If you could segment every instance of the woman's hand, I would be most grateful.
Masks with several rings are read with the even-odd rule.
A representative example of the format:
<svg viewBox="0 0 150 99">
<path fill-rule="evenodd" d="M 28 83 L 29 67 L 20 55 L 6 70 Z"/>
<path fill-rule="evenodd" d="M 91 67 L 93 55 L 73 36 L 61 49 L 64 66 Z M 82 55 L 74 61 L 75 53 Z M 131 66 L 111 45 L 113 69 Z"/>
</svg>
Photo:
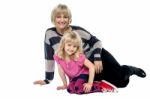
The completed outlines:
<svg viewBox="0 0 150 99">
<path fill-rule="evenodd" d="M 92 86 L 93 85 L 89 83 L 85 83 L 83 84 L 84 88 L 83 89 L 85 93 L 87 93 L 91 91 Z"/>
<path fill-rule="evenodd" d="M 102 72 L 103 68 L 102 61 L 94 61 L 95 69 L 96 74 L 98 74 Z"/>
<path fill-rule="evenodd" d="M 37 85 L 35 84 L 42 85 L 46 85 L 46 82 L 43 80 L 36 80 L 38 81 L 34 81 L 33 84 L 34 84 Z"/>
</svg>

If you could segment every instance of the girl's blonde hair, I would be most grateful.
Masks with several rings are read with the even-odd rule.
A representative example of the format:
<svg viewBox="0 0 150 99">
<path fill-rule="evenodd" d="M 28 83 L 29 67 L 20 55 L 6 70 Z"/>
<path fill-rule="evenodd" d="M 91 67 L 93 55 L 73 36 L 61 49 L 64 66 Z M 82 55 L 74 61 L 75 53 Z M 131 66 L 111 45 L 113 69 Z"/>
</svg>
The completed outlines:
<svg viewBox="0 0 150 99">
<path fill-rule="evenodd" d="M 80 54 L 83 53 L 82 42 L 81 38 L 78 33 L 71 31 L 69 32 L 64 34 L 64 35 L 61 39 L 61 41 L 60 41 L 58 49 L 56 54 L 61 58 L 64 59 L 65 57 L 65 50 L 64 52 L 65 45 L 66 43 L 70 43 L 75 44 L 76 47 L 77 45 L 77 50 L 71 57 L 71 59 L 75 59 L 74 60 L 78 59 Z"/>
<path fill-rule="evenodd" d="M 66 6 L 68 5 L 60 4 L 58 5 L 52 10 L 51 15 L 51 21 L 54 25 L 55 23 L 55 19 L 58 15 L 63 14 L 67 17 L 68 17 L 71 23 L 72 19 L 72 15 L 70 9 Z"/>
</svg>

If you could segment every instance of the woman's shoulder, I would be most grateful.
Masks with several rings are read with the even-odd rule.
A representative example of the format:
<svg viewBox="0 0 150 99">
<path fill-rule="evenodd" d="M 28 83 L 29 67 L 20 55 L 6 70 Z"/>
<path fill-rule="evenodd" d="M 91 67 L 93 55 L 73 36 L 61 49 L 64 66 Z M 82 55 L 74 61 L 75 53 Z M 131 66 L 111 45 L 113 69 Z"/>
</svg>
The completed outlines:
<svg viewBox="0 0 150 99">
<path fill-rule="evenodd" d="M 48 31 L 56 31 L 56 27 L 53 27 L 46 29 L 46 33 Z"/>
<path fill-rule="evenodd" d="M 47 29 L 45 34 L 56 34 L 56 28 L 54 27 L 49 28 Z"/>
<path fill-rule="evenodd" d="M 48 28 L 46 31 L 45 35 L 47 38 L 48 39 L 54 37 L 58 37 L 59 35 L 57 32 L 55 27 L 51 27 L 53 28 Z"/>
<path fill-rule="evenodd" d="M 83 27 L 74 25 L 71 25 L 71 28 L 74 30 L 85 30 Z"/>
<path fill-rule="evenodd" d="M 71 26 L 72 30 L 78 32 L 82 38 L 82 36 L 85 37 L 90 37 L 90 35 L 91 35 L 89 31 L 88 31 L 82 27 L 78 26 Z"/>
</svg>

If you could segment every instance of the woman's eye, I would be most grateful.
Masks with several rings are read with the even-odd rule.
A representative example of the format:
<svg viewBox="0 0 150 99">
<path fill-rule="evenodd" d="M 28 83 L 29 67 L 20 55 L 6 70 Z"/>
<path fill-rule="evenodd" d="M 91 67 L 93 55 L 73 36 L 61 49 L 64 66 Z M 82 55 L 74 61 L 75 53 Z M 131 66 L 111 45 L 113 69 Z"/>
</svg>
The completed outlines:
<svg viewBox="0 0 150 99">
<path fill-rule="evenodd" d="M 61 18 L 61 16 L 57 16 L 56 18 Z"/>
<path fill-rule="evenodd" d="M 64 18 L 69 18 L 66 16 L 64 16 Z"/>
</svg>

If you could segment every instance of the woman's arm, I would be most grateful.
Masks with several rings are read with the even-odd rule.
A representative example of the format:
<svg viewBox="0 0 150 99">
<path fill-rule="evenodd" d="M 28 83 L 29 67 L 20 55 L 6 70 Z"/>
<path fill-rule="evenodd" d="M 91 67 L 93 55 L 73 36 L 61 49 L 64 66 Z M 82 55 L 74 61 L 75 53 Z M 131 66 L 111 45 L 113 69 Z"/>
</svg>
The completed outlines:
<svg viewBox="0 0 150 99">
<path fill-rule="evenodd" d="M 86 56 L 90 57 L 91 56 L 95 56 L 91 59 L 93 60 L 90 59 L 91 62 L 92 61 L 94 63 L 95 67 L 95 71 L 98 75 L 99 72 L 100 74 L 103 69 L 101 57 L 102 46 L 102 42 L 88 31 L 81 27 L 78 26 L 74 27 L 76 26 L 72 26 L 73 30 L 75 30 L 81 37 L 83 41 L 84 46 L 82 47 L 84 47 L 84 51 L 86 55 Z M 88 53 L 92 53 L 92 55 L 90 54 Z"/>
<path fill-rule="evenodd" d="M 49 40 L 55 36 L 53 32 L 52 33 L 52 28 L 49 29 L 47 29 L 45 34 L 44 43 L 44 48 L 45 62 L 45 80 L 38 80 L 34 81 L 34 84 L 43 85 L 49 84 L 50 82 L 51 81 L 52 81 L 54 77 L 54 73 L 55 63 L 53 57 L 54 53 L 54 50 L 52 46 L 53 45 L 55 44 L 51 44 Z"/>
</svg>

